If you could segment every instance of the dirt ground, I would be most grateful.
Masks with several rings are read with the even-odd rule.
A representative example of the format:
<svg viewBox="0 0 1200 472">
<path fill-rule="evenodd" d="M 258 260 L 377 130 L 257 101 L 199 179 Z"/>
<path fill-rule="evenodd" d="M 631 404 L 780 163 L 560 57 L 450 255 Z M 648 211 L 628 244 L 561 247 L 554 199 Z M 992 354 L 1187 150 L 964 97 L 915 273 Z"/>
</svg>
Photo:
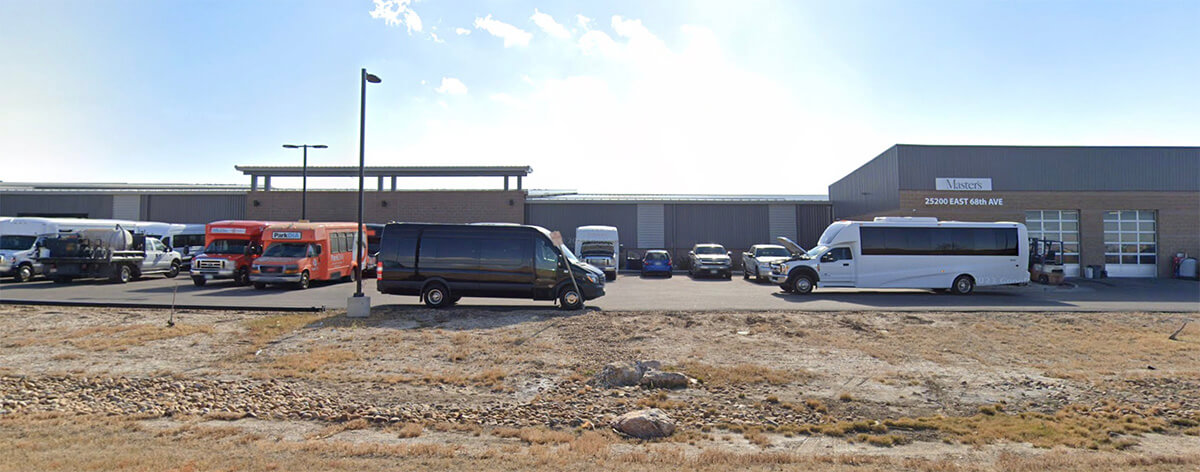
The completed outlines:
<svg viewBox="0 0 1200 472">
<path fill-rule="evenodd" d="M 17 306 L 0 306 L 0 448 L 0 470 L 349 470 L 446 468 L 483 470 L 623 468 L 887 470 L 1196 470 L 1200 465 L 1200 324 L 1190 324 L 1172 340 L 1167 338 L 1196 313 L 1027 313 L 583 312 L 574 314 L 540 309 L 377 309 L 369 319 L 352 320 L 339 313 L 178 312 L 168 328 L 168 311 Z M 592 379 L 606 364 L 651 360 L 696 379 L 688 388 L 671 390 L 597 386 Z M 674 436 L 650 441 L 622 437 L 607 426 L 613 417 L 640 408 L 660 408 L 678 423 Z"/>
</svg>

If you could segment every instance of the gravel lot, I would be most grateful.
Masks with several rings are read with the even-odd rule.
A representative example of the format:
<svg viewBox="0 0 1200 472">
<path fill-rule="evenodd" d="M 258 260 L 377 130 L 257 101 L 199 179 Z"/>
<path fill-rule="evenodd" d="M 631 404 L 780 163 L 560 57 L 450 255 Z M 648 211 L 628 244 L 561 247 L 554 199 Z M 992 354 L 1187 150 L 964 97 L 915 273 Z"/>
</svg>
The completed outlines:
<svg viewBox="0 0 1200 472">
<path fill-rule="evenodd" d="M 631 469 L 796 467 L 835 470 L 983 470 L 1098 469 L 1195 470 L 1200 461 L 1200 326 L 1191 324 L 1169 341 L 1189 313 L 1071 313 L 623 311 L 591 310 L 568 314 L 551 310 L 465 307 L 437 311 L 411 307 L 378 307 L 368 320 L 350 320 L 336 312 L 298 314 L 187 310 L 175 313 L 175 326 L 166 327 L 169 312 L 162 310 L 0 306 L 0 443 L 9 453 L 0 470 L 157 469 L 357 469 L 410 468 L 553 469 L 594 467 Z M 595 381 L 605 365 L 652 360 L 696 380 L 682 390 L 605 386 Z M 622 437 L 606 426 L 614 416 L 640 408 L 660 408 L 678 424 L 674 436 L 649 442 Z"/>
</svg>

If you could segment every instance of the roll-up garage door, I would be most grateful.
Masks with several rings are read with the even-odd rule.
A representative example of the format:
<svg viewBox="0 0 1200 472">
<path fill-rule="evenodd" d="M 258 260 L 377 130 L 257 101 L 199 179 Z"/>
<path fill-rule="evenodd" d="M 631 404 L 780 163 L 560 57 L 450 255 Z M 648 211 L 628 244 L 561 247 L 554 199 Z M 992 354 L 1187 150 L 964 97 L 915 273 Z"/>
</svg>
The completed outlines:
<svg viewBox="0 0 1200 472">
<path fill-rule="evenodd" d="M 1029 237 L 1059 241 L 1063 242 L 1064 275 L 1071 277 L 1078 277 L 1080 273 L 1079 224 L 1079 212 L 1075 210 L 1031 210 L 1026 212 L 1026 224 Z"/>
<path fill-rule="evenodd" d="M 1121 210 L 1104 212 L 1105 267 L 1109 277 L 1157 277 L 1156 215 L 1154 210 Z"/>
</svg>

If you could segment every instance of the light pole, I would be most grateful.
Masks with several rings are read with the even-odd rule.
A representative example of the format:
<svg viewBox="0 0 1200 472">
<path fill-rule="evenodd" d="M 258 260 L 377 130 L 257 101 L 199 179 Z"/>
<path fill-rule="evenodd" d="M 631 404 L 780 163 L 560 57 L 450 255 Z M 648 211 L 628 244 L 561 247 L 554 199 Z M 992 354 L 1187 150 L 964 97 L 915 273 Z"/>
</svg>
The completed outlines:
<svg viewBox="0 0 1200 472">
<path fill-rule="evenodd" d="M 355 253 L 356 267 L 356 291 L 348 302 L 347 317 L 369 317 L 370 307 L 369 298 L 364 296 L 362 289 L 363 245 L 363 220 L 365 160 L 364 156 L 365 134 L 365 109 L 366 87 L 368 83 L 381 83 L 381 78 L 369 73 L 363 67 L 360 78 L 361 95 L 360 102 L 360 147 L 359 180 L 357 223 L 357 235 Z"/>
<path fill-rule="evenodd" d="M 306 213 L 306 195 L 307 165 L 307 149 L 311 147 L 315 149 L 324 149 L 328 147 L 325 145 L 314 145 L 304 144 L 300 145 L 284 144 L 283 148 L 293 149 L 298 148 L 303 148 L 302 185 L 302 207 L 301 220 L 307 220 Z"/>
</svg>

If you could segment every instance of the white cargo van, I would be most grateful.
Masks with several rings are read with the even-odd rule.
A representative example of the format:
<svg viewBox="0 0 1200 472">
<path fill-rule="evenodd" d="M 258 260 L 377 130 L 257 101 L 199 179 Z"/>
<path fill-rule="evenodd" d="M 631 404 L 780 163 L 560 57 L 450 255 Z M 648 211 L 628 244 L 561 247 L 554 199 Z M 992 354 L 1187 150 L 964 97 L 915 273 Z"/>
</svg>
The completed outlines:
<svg viewBox="0 0 1200 472">
<path fill-rule="evenodd" d="M 575 251 L 583 261 L 603 270 L 607 280 L 612 281 L 616 279 L 617 275 L 620 245 L 618 232 L 617 228 L 611 226 L 589 225 L 577 227 L 575 235 Z"/>
<path fill-rule="evenodd" d="M 825 230 L 815 248 L 772 266 L 771 280 L 788 292 L 805 294 L 817 287 L 948 289 L 957 294 L 969 294 L 978 286 L 1025 283 L 1029 279 L 1027 233 L 1025 225 L 1013 222 L 982 223 L 939 221 L 935 218 L 913 217 L 881 217 L 869 222 L 849 221 L 834 222 Z"/>
</svg>

